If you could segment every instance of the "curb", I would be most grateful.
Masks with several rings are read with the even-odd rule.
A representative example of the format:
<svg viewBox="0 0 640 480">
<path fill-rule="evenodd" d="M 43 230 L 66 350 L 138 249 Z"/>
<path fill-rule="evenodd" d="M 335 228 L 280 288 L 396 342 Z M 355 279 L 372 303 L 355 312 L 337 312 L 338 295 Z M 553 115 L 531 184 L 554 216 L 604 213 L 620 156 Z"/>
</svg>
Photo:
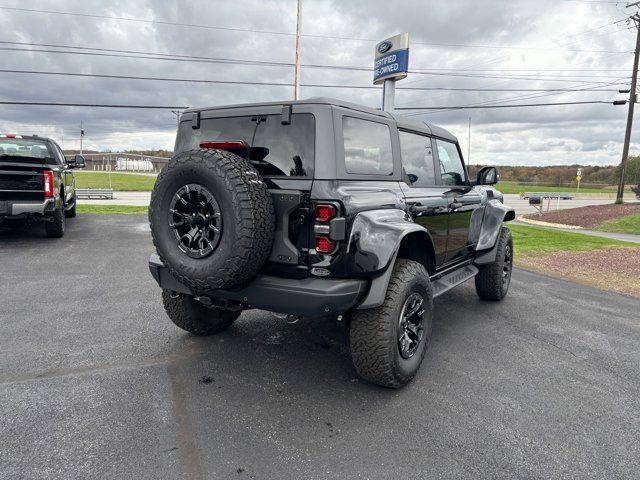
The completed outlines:
<svg viewBox="0 0 640 480">
<path fill-rule="evenodd" d="M 523 217 L 525 215 L 521 215 L 517 217 L 517 221 L 533 225 L 551 227 L 556 228 L 576 230 L 582 230 L 583 227 L 572 225 L 568 225 L 535 220 Z"/>
</svg>

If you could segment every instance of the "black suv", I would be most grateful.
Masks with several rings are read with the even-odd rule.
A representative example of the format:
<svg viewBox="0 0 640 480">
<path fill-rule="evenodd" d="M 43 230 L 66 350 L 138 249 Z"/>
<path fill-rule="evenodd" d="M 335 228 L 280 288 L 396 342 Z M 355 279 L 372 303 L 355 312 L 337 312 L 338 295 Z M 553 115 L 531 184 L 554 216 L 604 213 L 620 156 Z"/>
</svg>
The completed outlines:
<svg viewBox="0 0 640 480">
<path fill-rule="evenodd" d="M 502 195 L 492 187 L 499 179 L 495 167 L 483 167 L 476 180 L 470 182 L 456 138 L 444 129 L 365 107 L 322 98 L 303 101 L 193 109 L 182 114 L 173 158 L 161 172 L 153 189 L 149 213 L 152 235 L 157 252 L 150 258 L 150 270 L 163 291 L 164 306 L 173 323 L 197 336 L 218 333 L 231 325 L 244 309 L 256 308 L 297 316 L 332 316 L 349 328 L 352 359 L 359 374 L 372 383 L 398 388 L 411 380 L 419 368 L 431 337 L 434 297 L 473 277 L 480 298 L 499 301 L 506 295 L 510 282 L 513 254 L 512 238 L 502 222 L 514 219 L 514 211 L 502 204 Z"/>
<path fill-rule="evenodd" d="M 76 217 L 75 177 L 72 169 L 85 167 L 85 159 L 79 155 L 67 160 L 57 143 L 50 139 L 34 135 L 26 136 L 11 134 L 0 134 L 0 222 L 9 219 L 24 219 L 28 221 L 39 220 L 45 221 L 46 234 L 50 237 L 63 237 L 65 228 L 65 217 Z"/>
</svg>

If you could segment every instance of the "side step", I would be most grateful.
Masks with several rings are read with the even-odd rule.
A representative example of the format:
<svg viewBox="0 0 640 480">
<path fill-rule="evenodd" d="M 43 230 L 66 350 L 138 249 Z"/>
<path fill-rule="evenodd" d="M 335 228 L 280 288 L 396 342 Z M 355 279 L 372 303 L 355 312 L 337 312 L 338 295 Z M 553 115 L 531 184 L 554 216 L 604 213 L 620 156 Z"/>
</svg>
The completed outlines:
<svg viewBox="0 0 640 480">
<path fill-rule="evenodd" d="M 445 293 L 451 289 L 474 277 L 479 272 L 478 268 L 470 264 L 462 268 L 454 271 L 443 276 L 433 282 L 434 299 L 435 298 Z"/>
</svg>

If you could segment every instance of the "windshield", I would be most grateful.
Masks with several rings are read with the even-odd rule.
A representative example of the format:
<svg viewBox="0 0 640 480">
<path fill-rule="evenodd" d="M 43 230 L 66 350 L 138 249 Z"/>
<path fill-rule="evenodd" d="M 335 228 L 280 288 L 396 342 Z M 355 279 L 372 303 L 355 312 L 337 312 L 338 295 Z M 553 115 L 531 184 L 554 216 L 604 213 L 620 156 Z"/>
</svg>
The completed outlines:
<svg viewBox="0 0 640 480">
<path fill-rule="evenodd" d="M 312 177 L 314 165 L 315 135 L 315 120 L 313 114 L 299 113 L 292 115 L 290 124 L 283 124 L 281 115 L 246 116 L 202 119 L 200 129 L 193 129 L 190 122 L 183 122 L 179 128 L 175 150 L 175 154 L 188 150 L 199 148 L 200 143 L 205 141 L 228 140 L 232 141 L 241 140 L 251 146 L 250 161 L 262 176 L 269 177 L 293 176 L 298 177 Z"/>
<path fill-rule="evenodd" d="M 8 157 L 23 157 L 33 159 L 41 159 L 47 163 L 55 164 L 55 160 L 53 152 L 47 142 L 41 140 L 17 138 L 0 138 L 0 157 L 4 157 L 2 161 L 6 161 Z"/>
</svg>

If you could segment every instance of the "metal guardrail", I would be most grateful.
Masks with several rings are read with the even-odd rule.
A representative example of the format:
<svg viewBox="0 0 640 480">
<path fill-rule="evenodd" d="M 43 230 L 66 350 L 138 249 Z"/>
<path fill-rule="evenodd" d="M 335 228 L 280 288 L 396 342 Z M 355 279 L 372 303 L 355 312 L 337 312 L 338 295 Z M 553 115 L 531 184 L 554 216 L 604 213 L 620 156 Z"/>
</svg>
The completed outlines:
<svg viewBox="0 0 640 480">
<path fill-rule="evenodd" d="M 113 189 L 75 189 L 76 198 L 80 199 L 84 198 L 85 199 L 97 198 L 104 199 L 113 199 Z"/>
<path fill-rule="evenodd" d="M 571 193 L 561 192 L 524 192 L 521 196 L 522 199 L 528 199 L 536 197 L 546 199 L 556 199 L 569 200 L 575 198 L 575 195 Z"/>
</svg>

